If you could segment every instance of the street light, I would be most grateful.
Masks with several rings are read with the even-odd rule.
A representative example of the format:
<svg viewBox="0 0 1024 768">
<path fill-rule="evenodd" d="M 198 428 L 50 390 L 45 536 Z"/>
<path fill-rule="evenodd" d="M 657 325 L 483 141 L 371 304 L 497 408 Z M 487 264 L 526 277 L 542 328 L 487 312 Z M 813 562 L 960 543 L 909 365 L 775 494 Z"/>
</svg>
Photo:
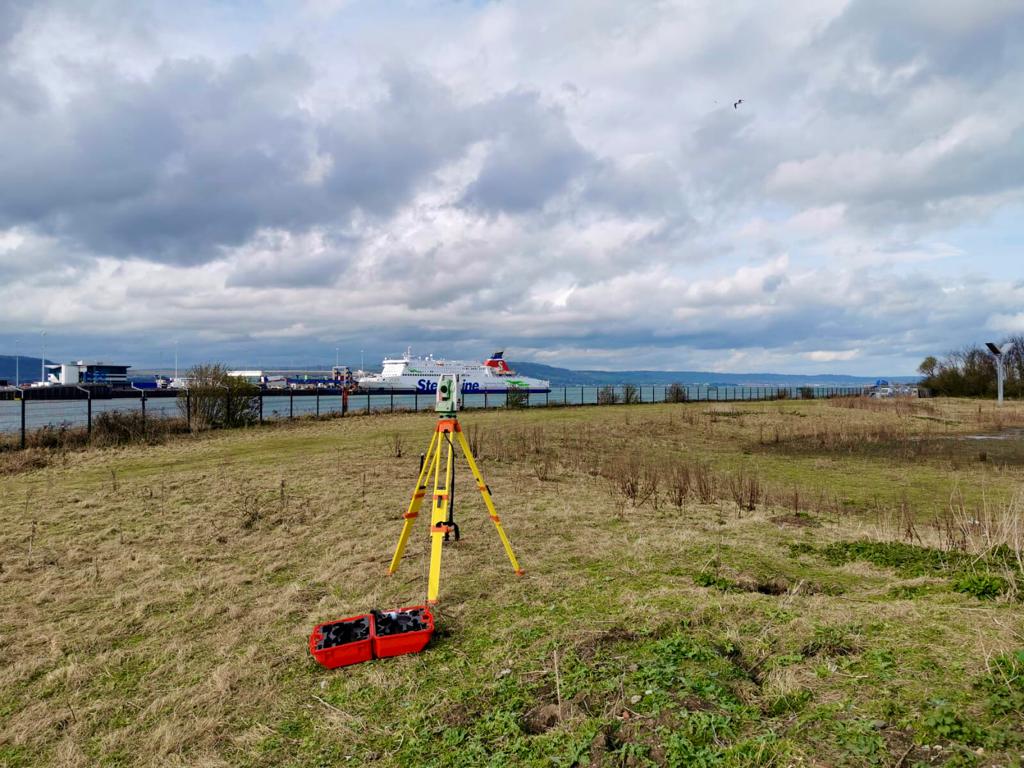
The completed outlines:
<svg viewBox="0 0 1024 768">
<path fill-rule="evenodd" d="M 1003 402 L 1004 380 L 1005 372 L 1005 359 L 1004 355 L 1012 349 L 1014 345 L 1012 342 L 1006 344 L 1001 348 L 992 342 L 986 342 L 986 345 L 994 357 L 996 362 L 997 380 L 997 402 L 1001 405 Z"/>
</svg>

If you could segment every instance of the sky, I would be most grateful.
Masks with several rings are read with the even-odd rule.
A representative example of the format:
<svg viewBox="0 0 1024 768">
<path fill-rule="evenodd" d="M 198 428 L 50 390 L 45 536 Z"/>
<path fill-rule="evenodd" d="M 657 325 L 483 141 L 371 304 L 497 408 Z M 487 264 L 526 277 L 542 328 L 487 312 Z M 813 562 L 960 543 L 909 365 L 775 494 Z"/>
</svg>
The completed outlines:
<svg viewBox="0 0 1024 768">
<path fill-rule="evenodd" d="M 211 361 L 270 368 L 323 362 L 373 365 L 384 355 L 405 351 L 479 359 L 502 347 L 509 358 L 577 368 L 907 374 L 925 357 L 1024 330 L 1024 4 L 1017 0 L 836 0 L 637 2 L 589 0 L 500 2 L 342 0 L 198 2 L 0 0 L 0 352 L 116 361 L 144 367 Z"/>
</svg>

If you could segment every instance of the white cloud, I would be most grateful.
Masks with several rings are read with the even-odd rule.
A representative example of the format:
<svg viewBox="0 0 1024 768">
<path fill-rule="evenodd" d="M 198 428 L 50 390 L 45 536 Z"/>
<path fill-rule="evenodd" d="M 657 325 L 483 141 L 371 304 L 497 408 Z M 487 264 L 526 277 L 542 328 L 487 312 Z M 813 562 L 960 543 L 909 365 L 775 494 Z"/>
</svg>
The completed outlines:
<svg viewBox="0 0 1024 768">
<path fill-rule="evenodd" d="M 849 361 L 855 359 L 860 355 L 860 349 L 853 349 L 849 350 L 817 350 L 805 353 L 803 355 L 806 359 L 817 362 Z"/>
</svg>

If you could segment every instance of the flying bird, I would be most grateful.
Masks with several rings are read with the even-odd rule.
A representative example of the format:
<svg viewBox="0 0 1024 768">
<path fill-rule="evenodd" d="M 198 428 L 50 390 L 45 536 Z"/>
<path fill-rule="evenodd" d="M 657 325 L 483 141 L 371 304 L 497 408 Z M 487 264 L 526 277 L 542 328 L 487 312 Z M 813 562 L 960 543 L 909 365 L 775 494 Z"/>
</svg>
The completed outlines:
<svg viewBox="0 0 1024 768">
<path fill-rule="evenodd" d="M 740 104 L 744 103 L 744 99 L 740 99 L 733 103 L 734 109 L 737 109 Z"/>
</svg>

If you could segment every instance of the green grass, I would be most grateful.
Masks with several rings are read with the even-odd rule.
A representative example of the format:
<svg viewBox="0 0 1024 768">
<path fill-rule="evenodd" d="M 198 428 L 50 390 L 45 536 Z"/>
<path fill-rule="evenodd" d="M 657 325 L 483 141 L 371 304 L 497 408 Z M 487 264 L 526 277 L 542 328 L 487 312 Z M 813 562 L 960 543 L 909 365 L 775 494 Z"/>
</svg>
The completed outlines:
<svg viewBox="0 0 1024 768">
<path fill-rule="evenodd" d="M 976 462 L 953 469 L 947 454 L 909 451 L 901 445 L 936 427 L 962 435 L 995 417 L 948 400 L 927 413 L 837 408 L 825 403 L 701 404 L 468 413 L 463 418 L 481 444 L 481 465 L 527 576 L 514 577 L 466 472 L 459 474 L 458 513 L 464 541 L 445 550 L 437 635 L 424 653 L 327 672 L 311 661 L 305 644 L 312 625 L 332 618 L 421 601 L 425 587 L 427 525 L 418 526 L 398 575 L 384 576 L 433 418 L 428 415 L 380 416 L 219 433 L 149 446 L 47 456 L 44 468 L 0 477 L 0 765 L 208 766 L 564 766 L 1018 765 L 1024 745 L 1024 644 L 1015 551 L 992 539 L 1016 513 L 1008 503 L 1023 479 L 1013 463 Z M 716 489 L 705 504 L 692 488 L 677 507 L 668 486 L 676 467 L 703 462 Z M 962 549 L 949 547 L 950 498 L 986 527 L 966 529 Z M 764 492 L 752 510 L 733 503 L 729 482 L 742 469 Z M 638 484 L 657 482 L 642 504 L 623 495 L 622 473 L 635 473 Z M 891 442 L 840 456 L 834 446 L 872 439 L 896 424 Z M 829 445 L 815 453 L 793 423 L 830 431 Z M 404 455 L 396 458 L 391 437 L 401 436 Z"/>
</svg>

